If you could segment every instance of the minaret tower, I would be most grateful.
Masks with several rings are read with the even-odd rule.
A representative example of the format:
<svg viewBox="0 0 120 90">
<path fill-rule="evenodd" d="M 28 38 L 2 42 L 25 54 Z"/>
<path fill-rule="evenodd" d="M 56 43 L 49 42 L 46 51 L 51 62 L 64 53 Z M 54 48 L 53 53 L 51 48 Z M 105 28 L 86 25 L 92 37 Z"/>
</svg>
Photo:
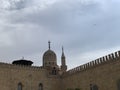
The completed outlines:
<svg viewBox="0 0 120 90">
<path fill-rule="evenodd" d="M 62 50 L 61 63 L 61 68 L 62 72 L 66 72 L 67 68 L 65 55 L 64 54 L 64 48 L 62 46 Z"/>
</svg>

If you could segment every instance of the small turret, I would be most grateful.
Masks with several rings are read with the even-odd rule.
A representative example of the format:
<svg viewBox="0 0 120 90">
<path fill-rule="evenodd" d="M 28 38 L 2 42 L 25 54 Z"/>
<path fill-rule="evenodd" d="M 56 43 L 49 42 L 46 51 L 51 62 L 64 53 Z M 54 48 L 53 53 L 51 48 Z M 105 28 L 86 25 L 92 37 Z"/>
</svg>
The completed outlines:
<svg viewBox="0 0 120 90">
<path fill-rule="evenodd" d="M 61 63 L 61 70 L 63 73 L 66 72 L 67 69 L 66 60 L 64 53 L 64 48 L 62 46 L 62 50 Z"/>
</svg>

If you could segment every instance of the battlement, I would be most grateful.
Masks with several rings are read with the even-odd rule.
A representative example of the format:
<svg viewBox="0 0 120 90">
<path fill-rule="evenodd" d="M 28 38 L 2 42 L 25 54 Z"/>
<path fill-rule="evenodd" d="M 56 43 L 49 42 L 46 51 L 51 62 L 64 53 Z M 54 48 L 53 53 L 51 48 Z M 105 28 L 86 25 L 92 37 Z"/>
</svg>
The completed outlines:
<svg viewBox="0 0 120 90">
<path fill-rule="evenodd" d="M 26 69 L 35 70 L 39 70 L 43 69 L 43 67 L 33 66 L 20 65 L 18 65 L 7 63 L 0 62 L 0 68 L 8 68 L 15 69 L 13 68 L 22 69 Z"/>
<path fill-rule="evenodd" d="M 120 59 L 120 51 L 116 51 L 118 52 L 112 53 L 110 54 L 97 59 L 93 61 L 87 63 L 83 65 L 77 67 L 70 70 L 65 73 L 65 76 L 77 73 L 91 68 L 96 67 L 100 65 L 101 65 L 112 62 L 116 61 Z"/>
</svg>

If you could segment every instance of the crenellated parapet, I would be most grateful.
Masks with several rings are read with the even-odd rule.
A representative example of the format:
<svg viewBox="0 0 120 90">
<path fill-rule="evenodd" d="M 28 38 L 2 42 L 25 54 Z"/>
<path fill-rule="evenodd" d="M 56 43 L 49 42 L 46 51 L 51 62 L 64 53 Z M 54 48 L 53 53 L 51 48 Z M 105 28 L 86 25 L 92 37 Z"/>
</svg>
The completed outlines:
<svg viewBox="0 0 120 90">
<path fill-rule="evenodd" d="M 32 66 L 20 65 L 18 65 L 7 63 L 0 62 L 0 68 L 5 68 L 16 69 L 23 70 L 27 69 L 32 70 L 42 70 L 43 68 L 44 67 Z"/>
<path fill-rule="evenodd" d="M 120 60 L 120 51 L 116 51 L 118 52 L 112 53 L 110 54 L 102 57 L 95 60 L 82 65 L 72 69 L 68 71 L 64 74 L 65 76 L 79 72 L 84 71 L 88 69 L 96 67 L 107 63 L 116 61 Z"/>
</svg>

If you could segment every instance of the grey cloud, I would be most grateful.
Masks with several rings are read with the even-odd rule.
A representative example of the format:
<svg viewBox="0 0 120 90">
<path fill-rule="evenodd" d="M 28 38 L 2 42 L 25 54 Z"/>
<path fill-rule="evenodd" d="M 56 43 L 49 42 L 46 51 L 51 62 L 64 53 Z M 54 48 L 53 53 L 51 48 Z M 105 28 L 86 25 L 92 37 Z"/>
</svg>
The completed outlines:
<svg viewBox="0 0 120 90">
<path fill-rule="evenodd" d="M 0 43 L 2 43 L 2 46 L 0 46 L 0 52 L 1 56 L 8 57 L 19 57 L 24 55 L 28 56 L 33 55 L 40 53 L 42 55 L 44 50 L 46 50 L 47 46 L 46 41 L 50 40 L 55 43 L 51 45 L 53 46 L 52 47 L 57 53 L 59 52 L 58 56 L 60 56 L 61 52 L 60 53 L 60 48 L 63 44 L 65 46 L 67 54 L 69 55 L 73 55 L 73 59 L 78 56 L 78 53 L 80 55 L 86 52 L 93 52 L 98 50 L 107 48 L 108 49 L 119 46 L 119 37 L 120 39 L 119 32 L 120 14 L 118 10 L 119 6 L 117 0 L 111 1 L 104 0 L 104 2 L 98 0 L 82 2 L 79 0 L 73 1 L 75 0 L 59 0 L 49 5 L 46 5 L 45 8 L 42 8 L 42 1 L 36 2 L 32 0 L 28 1 L 29 0 L 25 1 L 14 2 L 13 8 L 12 6 L 11 9 L 6 10 L 2 10 L 0 14 L 0 32 L 1 38 Z"/>
<path fill-rule="evenodd" d="M 79 0 L 75 2 L 74 1 L 68 2 L 69 3 L 62 1 L 64 2 L 59 3 L 55 3 L 51 6 L 48 6 L 48 8 L 42 10 L 38 8 L 39 9 L 30 8 L 32 7 L 19 11 L 16 12 L 10 15 L 13 15 L 11 16 L 16 15 L 20 17 L 18 19 L 17 17 L 11 18 L 13 20 L 9 20 L 15 23 L 29 23 L 36 24 L 46 27 L 50 29 L 55 30 L 60 28 L 60 30 L 64 29 L 63 30 L 67 27 L 71 26 L 71 24 L 75 24 L 76 21 L 74 20 L 80 18 L 82 21 L 81 17 L 83 14 L 84 16 L 86 12 L 88 14 L 92 12 L 88 12 L 90 11 L 94 11 L 94 12 L 98 10 L 99 12 L 99 8 L 97 4 L 98 3 L 92 3 L 85 5 L 87 4 L 81 4 L 81 2 Z"/>
<path fill-rule="evenodd" d="M 17 10 L 25 8 L 26 5 L 28 0 L 1 0 L 0 2 L 1 4 L 0 9 L 7 10 L 11 10 L 9 11 L 13 10 Z"/>
</svg>

